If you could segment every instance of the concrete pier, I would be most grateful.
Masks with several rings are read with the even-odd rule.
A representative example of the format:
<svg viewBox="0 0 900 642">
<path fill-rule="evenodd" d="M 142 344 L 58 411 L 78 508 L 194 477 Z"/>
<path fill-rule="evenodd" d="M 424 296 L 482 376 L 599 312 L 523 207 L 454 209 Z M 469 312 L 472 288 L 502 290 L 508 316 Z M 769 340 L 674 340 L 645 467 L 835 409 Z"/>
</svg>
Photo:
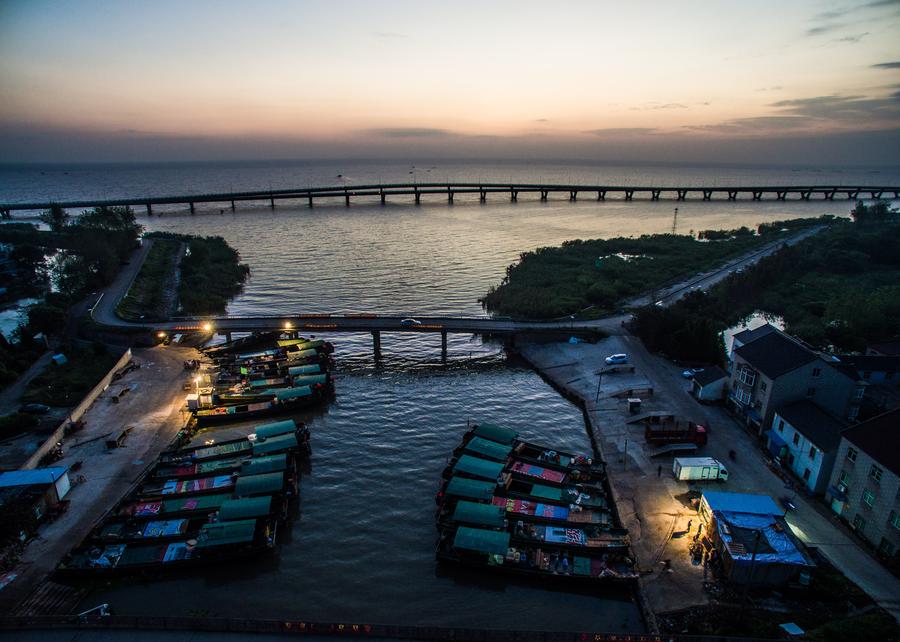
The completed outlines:
<svg viewBox="0 0 900 642">
<path fill-rule="evenodd" d="M 441 335 L 441 359 L 443 363 L 447 363 L 447 332 L 442 330 Z"/>
<path fill-rule="evenodd" d="M 374 356 L 376 363 L 380 363 L 382 359 L 381 346 L 381 340 L 380 331 L 372 331 L 373 343 L 373 350 Z"/>
</svg>

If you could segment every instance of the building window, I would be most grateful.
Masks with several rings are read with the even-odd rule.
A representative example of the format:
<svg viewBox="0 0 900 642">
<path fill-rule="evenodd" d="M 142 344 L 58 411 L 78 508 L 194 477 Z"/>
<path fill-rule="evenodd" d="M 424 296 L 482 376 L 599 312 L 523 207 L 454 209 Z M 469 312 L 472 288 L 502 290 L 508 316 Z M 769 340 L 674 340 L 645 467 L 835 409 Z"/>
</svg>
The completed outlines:
<svg viewBox="0 0 900 642">
<path fill-rule="evenodd" d="M 889 523 L 896 529 L 900 530 L 900 516 L 897 512 L 892 510 L 889 516 Z"/>
<path fill-rule="evenodd" d="M 877 551 L 879 554 L 885 557 L 891 557 L 893 554 L 895 549 L 894 545 L 885 538 L 882 538 Z"/>
<path fill-rule="evenodd" d="M 872 492 L 867 489 L 865 489 L 862 494 L 862 500 L 864 504 L 871 508 L 874 504 L 875 496 Z"/>
<path fill-rule="evenodd" d="M 852 525 L 854 529 L 860 532 L 863 532 L 865 527 L 865 519 L 859 514 L 857 514 L 852 521 Z"/>
<path fill-rule="evenodd" d="M 853 448 L 848 448 L 846 459 L 851 462 L 855 462 L 858 454 L 857 450 Z"/>
<path fill-rule="evenodd" d="M 849 486 L 848 481 L 848 475 L 846 471 L 841 471 L 838 481 L 838 490 L 846 494 L 848 490 Z"/>
<path fill-rule="evenodd" d="M 755 372 L 747 368 L 743 368 L 739 370 L 738 379 L 743 383 L 747 385 L 751 386 L 755 384 L 756 376 Z"/>
<path fill-rule="evenodd" d="M 812 373 L 812 377 L 818 378 L 821 374 L 821 369 L 819 368 L 813 368 Z"/>
<path fill-rule="evenodd" d="M 811 398 L 811 397 L 815 396 L 816 391 L 816 387 L 809 387 L 806 392 L 806 396 Z"/>
<path fill-rule="evenodd" d="M 804 470 L 803 476 L 803 480 L 808 482 L 811 475 L 811 471 L 808 468 Z"/>
<path fill-rule="evenodd" d="M 854 394 L 854 399 L 856 400 L 860 400 L 864 397 L 865 389 L 864 387 L 859 387 L 855 389 Z"/>
<path fill-rule="evenodd" d="M 870 470 L 869 476 L 876 482 L 880 482 L 882 478 L 883 474 L 883 469 L 873 464 Z"/>
<path fill-rule="evenodd" d="M 793 439 L 793 443 L 794 445 L 798 445 L 800 436 L 798 435 L 800 434 L 795 432 Z"/>
<path fill-rule="evenodd" d="M 816 448 L 813 446 L 811 446 L 809 451 L 809 455 L 808 455 L 810 459 L 815 459 L 817 452 Z"/>
<path fill-rule="evenodd" d="M 761 391 L 764 392 L 767 390 L 767 385 L 763 380 L 760 385 Z"/>
<path fill-rule="evenodd" d="M 750 393 L 740 387 L 736 392 L 737 399 L 741 404 L 745 405 L 749 405 L 751 401 L 751 397 Z"/>
</svg>

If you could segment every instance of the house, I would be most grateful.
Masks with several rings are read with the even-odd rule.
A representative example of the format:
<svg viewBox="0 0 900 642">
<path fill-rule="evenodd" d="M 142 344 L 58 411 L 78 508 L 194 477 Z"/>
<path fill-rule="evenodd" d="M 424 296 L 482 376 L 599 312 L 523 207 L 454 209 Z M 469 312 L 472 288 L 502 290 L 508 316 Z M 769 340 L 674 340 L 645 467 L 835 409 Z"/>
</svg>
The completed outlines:
<svg viewBox="0 0 900 642">
<path fill-rule="evenodd" d="M 900 339 L 896 339 L 896 340 L 874 344 L 867 346 L 866 355 L 885 356 L 900 356 Z"/>
<path fill-rule="evenodd" d="M 767 447 L 783 466 L 790 469 L 797 478 L 802 480 L 805 487 L 813 494 L 823 495 L 829 483 L 841 438 L 841 431 L 847 427 L 847 423 L 827 412 L 811 401 L 805 399 L 789 403 L 776 409 L 771 429 L 767 433 L 768 438 Z"/>
<path fill-rule="evenodd" d="M 843 432 L 826 498 L 834 512 L 851 525 L 858 534 L 876 548 L 879 555 L 896 563 L 900 560 L 898 553 L 900 546 L 900 409 L 895 409 L 849 428 Z"/>
<path fill-rule="evenodd" d="M 734 361 L 729 383 L 728 405 L 759 435 L 771 426 L 775 409 L 794 400 L 809 399 L 830 413 L 852 421 L 857 416 L 864 389 L 864 383 L 856 379 L 851 369 L 836 367 L 836 362 L 824 358 L 796 339 L 776 329 L 736 349 L 733 354 Z"/>
<path fill-rule="evenodd" d="M 768 334 L 778 329 L 767 323 L 754 329 L 747 329 L 735 334 L 732 338 L 731 344 L 728 348 L 727 355 L 729 372 L 731 372 L 733 361 L 733 354 L 736 349 Z"/>
<path fill-rule="evenodd" d="M 884 383 L 900 385 L 900 356 L 864 355 L 845 355 L 839 357 L 840 363 L 850 367 L 857 373 L 860 379 L 870 384 Z"/>
<path fill-rule="evenodd" d="M 814 563 L 784 519 L 784 512 L 769 496 L 709 491 L 702 494 L 699 512 L 715 551 L 715 557 L 720 561 L 723 576 L 731 582 L 756 586 L 778 586 L 794 580 L 800 573 L 813 567 Z"/>
<path fill-rule="evenodd" d="M 66 496 L 70 489 L 70 481 L 67 467 L 49 467 L 24 470 L 17 470 L 0 472 L 0 488 L 27 487 L 39 487 L 45 489 L 49 507 L 54 506 Z"/>
<path fill-rule="evenodd" d="M 698 401 L 713 402 L 722 401 L 725 397 L 725 387 L 729 376 L 722 369 L 717 366 L 710 366 L 693 375 L 691 393 Z"/>
</svg>

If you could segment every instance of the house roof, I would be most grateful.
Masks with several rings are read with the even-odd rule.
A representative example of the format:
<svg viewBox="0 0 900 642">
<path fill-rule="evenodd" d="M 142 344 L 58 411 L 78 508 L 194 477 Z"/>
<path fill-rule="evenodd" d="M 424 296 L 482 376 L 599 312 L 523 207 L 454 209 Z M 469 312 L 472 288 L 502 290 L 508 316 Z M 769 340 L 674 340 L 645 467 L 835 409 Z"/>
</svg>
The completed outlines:
<svg viewBox="0 0 900 642">
<path fill-rule="evenodd" d="M 796 341 L 779 332 L 772 332 L 738 348 L 735 353 L 746 361 L 753 367 L 771 379 L 776 378 L 814 361 L 819 358 L 816 354 Z"/>
<path fill-rule="evenodd" d="M 784 511 L 768 495 L 759 495 L 717 491 L 704 491 L 703 496 L 712 511 L 723 511 L 735 513 L 744 513 L 760 515 L 783 515 Z"/>
<path fill-rule="evenodd" d="M 705 386 L 727 377 L 727 375 L 719 366 L 709 366 L 694 375 L 693 380 L 701 386 Z"/>
<path fill-rule="evenodd" d="M 851 367 L 858 373 L 869 372 L 896 372 L 900 371 L 900 356 L 860 355 L 845 355 L 840 357 L 841 363 Z"/>
<path fill-rule="evenodd" d="M 882 355 L 900 356 L 900 339 L 896 340 L 868 345 L 868 351 L 875 352 Z"/>
<path fill-rule="evenodd" d="M 0 488 L 23 486 L 42 485 L 48 485 L 55 482 L 66 473 L 67 467 L 51 467 L 26 470 L 17 470 L 4 472 L 0 473 Z"/>
<path fill-rule="evenodd" d="M 767 335 L 777 330 L 775 327 L 767 323 L 755 329 L 746 329 L 734 335 L 732 340 L 739 341 L 743 346 L 757 339 Z"/>
<path fill-rule="evenodd" d="M 840 443 L 841 431 L 847 427 L 846 423 L 827 412 L 811 401 L 805 399 L 786 404 L 777 408 L 775 412 L 794 428 L 806 437 L 822 451 L 831 451 L 836 449 Z"/>
<path fill-rule="evenodd" d="M 842 432 L 845 438 L 896 475 L 900 476 L 900 408 L 896 408 L 852 427 Z"/>
</svg>

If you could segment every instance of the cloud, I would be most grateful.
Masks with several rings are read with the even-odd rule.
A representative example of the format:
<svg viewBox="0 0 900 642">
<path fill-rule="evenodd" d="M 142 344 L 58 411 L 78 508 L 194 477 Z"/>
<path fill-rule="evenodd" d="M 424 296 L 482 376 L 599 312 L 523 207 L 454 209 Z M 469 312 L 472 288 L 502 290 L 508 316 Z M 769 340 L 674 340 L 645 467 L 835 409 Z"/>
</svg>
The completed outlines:
<svg viewBox="0 0 900 642">
<path fill-rule="evenodd" d="M 856 44 L 863 40 L 866 36 L 870 35 L 870 32 L 864 32 L 859 34 L 854 35 L 850 35 L 832 40 L 831 42 L 844 43 Z"/>
<path fill-rule="evenodd" d="M 893 62 L 889 62 L 879 63 L 871 65 L 872 68 L 883 69 L 896 69 L 900 68 L 900 61 L 895 61 Z"/>
<path fill-rule="evenodd" d="M 372 34 L 374 37 L 382 39 L 404 39 L 409 37 L 405 34 L 396 32 L 386 31 L 377 31 Z"/>
<path fill-rule="evenodd" d="M 598 136 L 627 136 L 652 134 L 658 131 L 656 128 L 633 127 L 625 127 L 621 128 L 603 128 L 583 131 L 583 133 Z"/>
<path fill-rule="evenodd" d="M 819 119 L 846 122 L 855 124 L 866 123 L 876 120 L 885 120 L 900 124 L 900 104 L 890 98 L 875 98 L 860 96 L 827 95 L 808 98 L 784 100 L 773 103 L 771 106 L 781 109 L 785 113 Z"/>
<path fill-rule="evenodd" d="M 429 128 L 421 127 L 417 128 L 411 127 L 397 127 L 389 128 L 374 128 L 361 130 L 361 133 L 372 135 L 385 138 L 432 138 L 453 136 L 455 134 L 449 130 L 437 128 Z"/>
<path fill-rule="evenodd" d="M 690 131 L 727 134 L 758 134 L 763 132 L 784 131 L 794 131 L 806 129 L 812 122 L 810 118 L 802 116 L 779 116 L 763 116 L 732 119 L 721 123 L 704 125 L 688 125 L 683 128 Z"/>
<path fill-rule="evenodd" d="M 842 25 L 836 24 L 828 24 L 811 28 L 806 31 L 806 35 L 812 37 L 824 34 L 838 29 L 842 27 Z"/>
<path fill-rule="evenodd" d="M 783 89 L 783 87 L 781 86 L 774 86 L 770 87 L 766 87 L 758 88 L 754 91 L 758 92 L 775 91 L 779 91 Z"/>
<path fill-rule="evenodd" d="M 544 123 L 549 122 L 549 119 L 547 118 L 538 118 L 533 121 L 535 122 Z"/>
</svg>

